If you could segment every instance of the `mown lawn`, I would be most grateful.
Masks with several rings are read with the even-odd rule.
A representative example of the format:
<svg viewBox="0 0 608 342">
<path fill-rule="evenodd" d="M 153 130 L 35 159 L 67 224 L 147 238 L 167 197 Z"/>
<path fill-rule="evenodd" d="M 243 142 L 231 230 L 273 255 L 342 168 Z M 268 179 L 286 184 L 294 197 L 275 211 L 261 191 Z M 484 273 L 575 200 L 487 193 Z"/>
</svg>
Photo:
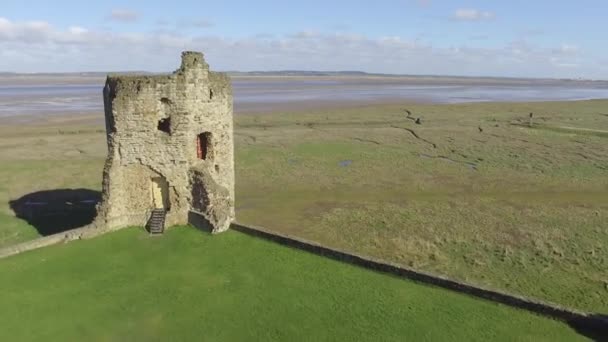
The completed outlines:
<svg viewBox="0 0 608 342">
<path fill-rule="evenodd" d="M 419 340 L 440 341 L 571 341 L 584 339 L 565 324 L 511 308 L 359 268 L 231 231 L 214 237 L 187 227 L 172 229 L 161 238 L 152 238 L 139 229 L 132 228 L 91 240 L 51 247 L 0 260 L 0 341 L 143 341 L 162 340 L 185 341 L 389 341 Z"/>
</svg>

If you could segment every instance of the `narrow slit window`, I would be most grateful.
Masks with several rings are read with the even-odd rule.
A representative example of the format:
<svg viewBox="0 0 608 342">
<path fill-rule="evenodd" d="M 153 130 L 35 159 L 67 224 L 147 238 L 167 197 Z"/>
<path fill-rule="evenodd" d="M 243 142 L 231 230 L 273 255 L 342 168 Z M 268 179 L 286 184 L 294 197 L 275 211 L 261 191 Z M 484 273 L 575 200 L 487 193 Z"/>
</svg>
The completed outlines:
<svg viewBox="0 0 608 342">
<path fill-rule="evenodd" d="M 211 133 L 207 132 L 198 135 L 196 140 L 197 144 L 197 158 L 202 160 L 206 160 L 208 157 L 210 151 L 209 150 L 210 145 L 211 141 Z"/>
</svg>

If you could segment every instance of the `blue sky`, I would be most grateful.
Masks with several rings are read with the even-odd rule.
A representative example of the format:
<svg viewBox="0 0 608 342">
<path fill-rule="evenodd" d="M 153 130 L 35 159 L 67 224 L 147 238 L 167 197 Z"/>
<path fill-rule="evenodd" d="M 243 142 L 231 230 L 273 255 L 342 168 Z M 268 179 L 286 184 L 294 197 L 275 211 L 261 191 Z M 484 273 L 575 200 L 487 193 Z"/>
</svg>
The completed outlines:
<svg viewBox="0 0 608 342">
<path fill-rule="evenodd" d="M 202 50 L 215 70 L 266 70 L 289 69 L 322 70 L 357 70 L 388 73 L 587 78 L 608 80 L 608 22 L 604 18 L 608 10 L 608 2 L 599 0 L 473 1 L 460 0 L 294 1 L 147 1 L 3 0 L 0 9 L 0 70 L 23 72 L 142 70 L 159 71 L 175 69 L 181 49 Z"/>
</svg>

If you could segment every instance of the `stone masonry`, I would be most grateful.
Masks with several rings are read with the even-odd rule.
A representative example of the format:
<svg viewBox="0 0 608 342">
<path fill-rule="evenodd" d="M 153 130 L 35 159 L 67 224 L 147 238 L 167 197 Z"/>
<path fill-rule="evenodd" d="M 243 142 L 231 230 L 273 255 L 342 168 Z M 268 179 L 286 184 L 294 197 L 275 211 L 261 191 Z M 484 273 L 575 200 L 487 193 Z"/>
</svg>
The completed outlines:
<svg viewBox="0 0 608 342">
<path fill-rule="evenodd" d="M 98 213 L 95 225 L 110 230 L 131 226 L 144 226 L 150 218 L 152 210 L 160 208 L 166 210 L 166 226 L 192 224 L 216 233 L 227 230 L 234 218 L 233 106 L 231 84 L 227 75 L 209 71 L 209 67 L 201 53 L 184 51 L 180 68 L 171 75 L 109 75 L 104 90 L 104 97 L 108 150 L 108 155 L 103 173 L 103 187 L 102 200 L 97 209 Z"/>
</svg>

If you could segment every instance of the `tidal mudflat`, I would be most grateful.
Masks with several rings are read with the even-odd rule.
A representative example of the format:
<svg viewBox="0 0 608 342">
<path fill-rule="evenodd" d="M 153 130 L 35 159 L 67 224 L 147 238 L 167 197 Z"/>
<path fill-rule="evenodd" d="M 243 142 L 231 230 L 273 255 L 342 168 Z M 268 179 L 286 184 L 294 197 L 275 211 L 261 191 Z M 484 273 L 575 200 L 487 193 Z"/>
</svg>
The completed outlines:
<svg viewBox="0 0 608 342">
<path fill-rule="evenodd" d="M 235 109 L 237 113 L 260 113 L 279 110 L 337 108 L 354 105 L 411 102 L 449 104 L 473 102 L 517 102 L 540 101 L 564 101 L 608 98 L 608 82 L 541 80 L 476 78 L 400 77 L 356 77 L 352 76 L 338 77 L 267 77 L 263 76 L 251 77 L 235 76 L 233 80 L 235 99 Z M 103 79 L 100 75 L 77 76 L 0 77 L 0 118 L 20 119 L 23 123 L 33 117 L 100 112 L 104 109 L 101 97 Z"/>
</svg>

